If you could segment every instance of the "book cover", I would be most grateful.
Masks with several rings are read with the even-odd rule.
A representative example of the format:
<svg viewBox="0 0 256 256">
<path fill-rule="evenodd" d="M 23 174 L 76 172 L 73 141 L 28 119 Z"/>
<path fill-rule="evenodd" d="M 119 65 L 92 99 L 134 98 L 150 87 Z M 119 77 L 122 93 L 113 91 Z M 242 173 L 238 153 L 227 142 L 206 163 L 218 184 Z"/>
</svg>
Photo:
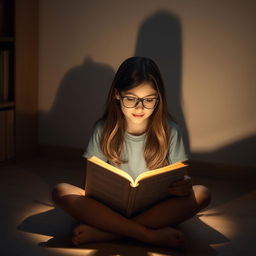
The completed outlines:
<svg viewBox="0 0 256 256">
<path fill-rule="evenodd" d="M 87 160 L 86 176 L 85 185 L 86 195 L 94 198 L 109 206 L 128 217 L 129 217 L 151 206 L 156 203 L 169 197 L 168 188 L 174 182 L 183 179 L 184 177 L 187 165 L 181 162 L 169 165 L 158 169 L 147 171 L 141 174 L 134 180 L 132 178 L 129 174 L 124 171 L 109 164 L 94 156 Z"/>
</svg>

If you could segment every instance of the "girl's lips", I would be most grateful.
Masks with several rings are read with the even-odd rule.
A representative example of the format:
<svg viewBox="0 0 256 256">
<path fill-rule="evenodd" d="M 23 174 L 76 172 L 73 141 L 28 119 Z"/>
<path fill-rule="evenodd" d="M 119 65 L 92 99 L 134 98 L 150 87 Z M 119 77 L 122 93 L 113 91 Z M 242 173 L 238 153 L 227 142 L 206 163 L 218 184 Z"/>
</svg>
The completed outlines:
<svg viewBox="0 0 256 256">
<path fill-rule="evenodd" d="M 132 114 L 134 117 L 139 118 L 143 117 L 145 115 L 143 114 Z"/>
</svg>

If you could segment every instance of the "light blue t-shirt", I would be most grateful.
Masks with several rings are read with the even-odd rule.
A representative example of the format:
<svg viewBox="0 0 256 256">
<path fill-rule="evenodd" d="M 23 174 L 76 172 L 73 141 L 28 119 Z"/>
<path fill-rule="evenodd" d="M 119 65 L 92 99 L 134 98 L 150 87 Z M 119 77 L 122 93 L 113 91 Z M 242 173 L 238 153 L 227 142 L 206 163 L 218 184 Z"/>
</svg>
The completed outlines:
<svg viewBox="0 0 256 256">
<path fill-rule="evenodd" d="M 124 139 L 124 148 L 122 154 L 122 159 L 127 160 L 127 163 L 121 164 L 118 168 L 122 169 L 128 173 L 134 178 L 135 178 L 141 173 L 148 170 L 144 157 L 144 148 L 146 140 L 146 133 L 138 136 L 133 135 L 126 132 Z M 173 122 L 170 123 L 171 129 L 169 156 L 168 160 L 170 164 L 172 163 L 185 161 L 189 159 L 185 151 L 183 142 L 178 125 Z M 86 150 L 82 157 L 88 158 L 94 155 L 106 162 L 108 162 L 108 160 L 102 152 L 100 148 L 100 138 L 102 130 L 102 123 L 98 123 L 95 128 L 92 136 L 91 137 Z"/>
</svg>

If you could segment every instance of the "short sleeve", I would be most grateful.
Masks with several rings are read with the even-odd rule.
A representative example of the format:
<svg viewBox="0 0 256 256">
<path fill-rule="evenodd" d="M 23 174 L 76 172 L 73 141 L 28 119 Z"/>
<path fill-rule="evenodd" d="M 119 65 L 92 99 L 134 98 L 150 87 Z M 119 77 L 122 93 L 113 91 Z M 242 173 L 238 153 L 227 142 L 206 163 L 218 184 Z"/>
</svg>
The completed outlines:
<svg viewBox="0 0 256 256">
<path fill-rule="evenodd" d="M 106 162 L 107 162 L 107 158 L 105 156 L 102 152 L 100 148 L 100 140 L 102 129 L 102 124 L 96 124 L 95 128 L 94 129 L 93 133 L 90 139 L 86 150 L 83 155 L 84 158 L 89 158 L 93 156 L 95 156 Z"/>
<path fill-rule="evenodd" d="M 171 123 L 171 131 L 170 140 L 169 157 L 169 161 L 170 163 L 181 162 L 188 160 L 188 156 L 186 152 L 181 134 L 179 127 L 176 123 L 172 122 Z"/>
</svg>

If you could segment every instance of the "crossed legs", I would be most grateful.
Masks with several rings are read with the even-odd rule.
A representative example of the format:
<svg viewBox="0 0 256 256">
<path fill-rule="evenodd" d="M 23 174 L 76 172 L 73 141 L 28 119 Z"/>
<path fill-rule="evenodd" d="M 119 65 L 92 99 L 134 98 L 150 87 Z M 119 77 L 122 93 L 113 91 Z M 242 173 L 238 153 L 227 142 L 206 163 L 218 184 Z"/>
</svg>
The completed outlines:
<svg viewBox="0 0 256 256">
<path fill-rule="evenodd" d="M 198 185 L 193 187 L 193 193 L 185 197 L 172 197 L 160 203 L 132 218 L 127 218 L 101 203 L 85 195 L 85 191 L 78 187 L 65 183 L 60 183 L 55 186 L 52 193 L 52 198 L 55 203 L 65 211 L 72 216 L 83 223 L 74 228 L 72 241 L 76 245 L 87 242 L 104 241 L 117 239 L 124 236 L 129 237 L 148 243 L 165 246 L 180 247 L 183 241 L 183 233 L 172 227 L 190 218 L 210 203 L 210 194 L 206 187 Z"/>
</svg>

